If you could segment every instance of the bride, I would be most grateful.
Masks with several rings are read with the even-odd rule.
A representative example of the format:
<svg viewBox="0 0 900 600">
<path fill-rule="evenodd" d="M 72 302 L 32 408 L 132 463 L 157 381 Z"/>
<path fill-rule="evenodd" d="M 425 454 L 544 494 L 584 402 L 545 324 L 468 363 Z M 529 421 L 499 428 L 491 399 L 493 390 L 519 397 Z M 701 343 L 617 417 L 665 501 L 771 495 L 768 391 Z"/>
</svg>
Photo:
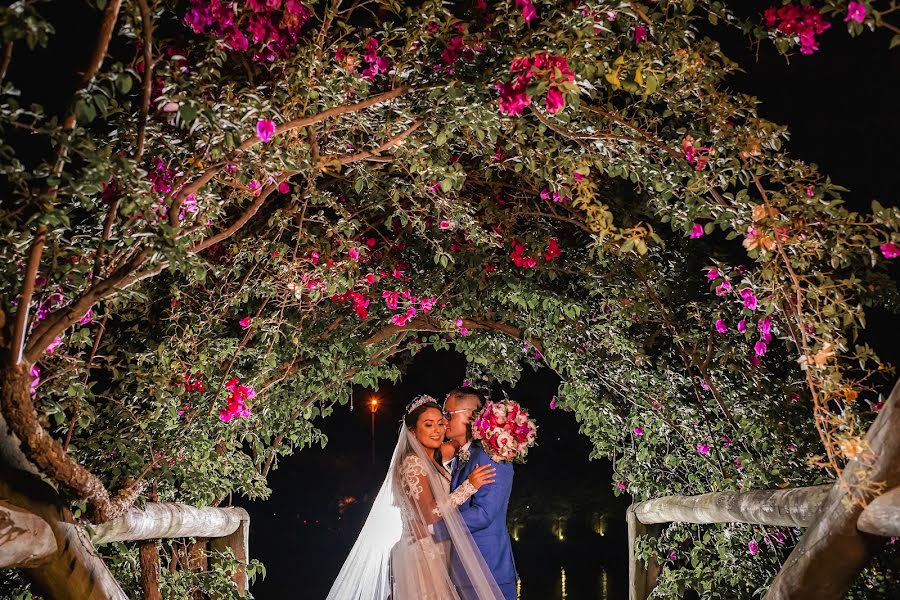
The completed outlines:
<svg viewBox="0 0 900 600">
<path fill-rule="evenodd" d="M 456 491 L 450 493 L 450 475 L 441 464 L 441 450 L 447 423 L 439 404 L 430 396 L 419 396 L 407 408 L 389 470 L 365 524 L 326 600 L 503 600 L 503 596 L 486 566 L 466 526 L 456 509 L 473 495 L 480 487 L 493 481 L 493 467 L 485 465 L 476 469 Z M 448 540 L 436 543 L 431 534 L 433 524 L 442 519 L 450 535 Z M 465 583 L 466 592 L 456 586 L 460 581 Z"/>
</svg>

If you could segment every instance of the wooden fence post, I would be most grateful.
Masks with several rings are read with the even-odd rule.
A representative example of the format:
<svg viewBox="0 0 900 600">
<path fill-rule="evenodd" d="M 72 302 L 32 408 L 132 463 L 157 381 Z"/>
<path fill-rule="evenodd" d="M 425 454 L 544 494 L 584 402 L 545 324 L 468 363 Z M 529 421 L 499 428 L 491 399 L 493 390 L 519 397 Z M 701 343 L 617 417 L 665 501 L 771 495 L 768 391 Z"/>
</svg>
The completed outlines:
<svg viewBox="0 0 900 600">
<path fill-rule="evenodd" d="M 230 535 L 210 539 L 210 549 L 216 551 L 223 551 L 231 549 L 235 557 L 242 565 L 232 577 L 240 595 L 245 595 L 249 586 L 248 576 L 246 566 L 249 560 L 249 515 L 244 508 L 232 507 L 224 510 L 233 511 L 240 519 L 240 524 Z"/>
<path fill-rule="evenodd" d="M 656 586 L 658 578 L 661 572 L 661 567 L 658 562 L 652 559 L 646 564 L 637 557 L 635 551 L 636 541 L 639 536 L 646 535 L 656 539 L 664 528 L 663 524 L 646 525 L 640 522 L 634 510 L 635 505 L 631 505 L 626 512 L 628 543 L 629 580 L 629 600 L 645 600 Z"/>
</svg>

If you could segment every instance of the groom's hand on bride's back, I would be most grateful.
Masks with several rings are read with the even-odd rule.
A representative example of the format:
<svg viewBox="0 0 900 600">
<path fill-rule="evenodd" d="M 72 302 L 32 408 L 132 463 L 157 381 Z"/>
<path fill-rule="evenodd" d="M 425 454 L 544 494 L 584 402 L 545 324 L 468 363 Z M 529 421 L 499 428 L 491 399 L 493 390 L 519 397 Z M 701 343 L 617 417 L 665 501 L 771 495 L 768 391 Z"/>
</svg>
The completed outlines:
<svg viewBox="0 0 900 600">
<path fill-rule="evenodd" d="M 482 464 L 475 469 L 467 478 L 470 484 L 477 490 L 483 486 L 494 482 L 496 474 L 496 469 L 490 464 Z"/>
</svg>

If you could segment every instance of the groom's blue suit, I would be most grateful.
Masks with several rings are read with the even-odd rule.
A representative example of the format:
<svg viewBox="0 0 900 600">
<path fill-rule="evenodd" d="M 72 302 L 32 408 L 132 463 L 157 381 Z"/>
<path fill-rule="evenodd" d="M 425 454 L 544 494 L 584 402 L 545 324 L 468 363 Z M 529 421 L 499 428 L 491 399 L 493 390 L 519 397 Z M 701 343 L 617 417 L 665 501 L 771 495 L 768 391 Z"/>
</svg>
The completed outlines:
<svg viewBox="0 0 900 600">
<path fill-rule="evenodd" d="M 481 465 L 490 464 L 496 469 L 495 481 L 482 487 L 459 508 L 459 513 L 470 531 L 473 539 L 506 600 L 516 600 L 516 589 L 517 575 L 509 536 L 506 523 L 507 509 L 513 483 L 513 468 L 511 464 L 494 462 L 476 441 L 469 447 L 469 460 L 465 462 L 454 459 L 450 489 L 454 490 L 465 481 L 474 469 Z M 468 587 L 464 577 L 456 566 L 456 559 L 451 557 L 452 576 L 455 582 L 461 589 Z M 445 525 L 440 520 L 435 526 L 435 537 L 439 540 L 450 538 Z M 467 598 L 475 598 L 474 593 L 462 594 Z"/>
</svg>

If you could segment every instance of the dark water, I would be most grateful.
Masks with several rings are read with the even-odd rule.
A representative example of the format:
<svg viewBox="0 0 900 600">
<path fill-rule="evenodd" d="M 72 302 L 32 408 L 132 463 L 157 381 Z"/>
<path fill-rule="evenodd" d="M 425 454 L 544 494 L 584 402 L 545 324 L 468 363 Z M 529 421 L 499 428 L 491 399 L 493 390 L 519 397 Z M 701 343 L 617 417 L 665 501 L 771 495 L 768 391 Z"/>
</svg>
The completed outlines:
<svg viewBox="0 0 900 600">
<path fill-rule="evenodd" d="M 428 352 L 417 357 L 409 366 L 402 384 L 382 385 L 377 392 L 382 410 L 376 414 L 374 461 L 372 449 L 371 416 L 365 407 L 372 390 L 355 390 L 353 407 L 341 406 L 319 425 L 330 438 L 326 449 L 305 449 L 283 460 L 268 479 L 274 494 L 267 501 L 241 502 L 251 514 L 250 555 L 266 564 L 269 576 L 253 585 L 253 595 L 262 600 L 289 598 L 316 600 L 325 598 L 368 513 L 368 509 L 383 480 L 397 438 L 398 426 L 404 407 L 416 394 L 427 393 L 439 398 L 464 380 L 465 360 L 454 352 Z M 531 450 L 527 464 L 516 466 L 509 512 L 514 553 L 521 582 L 521 600 L 585 600 L 626 597 L 627 557 L 624 516 L 628 501 L 611 497 L 611 466 L 607 461 L 589 461 L 590 446 L 571 414 L 548 408 L 559 383 L 552 371 L 526 371 L 515 388 L 493 388 L 495 398 L 504 392 L 527 407 L 538 422 L 538 446 Z M 338 500 L 351 496 L 355 501 L 341 514 Z"/>
<path fill-rule="evenodd" d="M 613 523 L 602 537 L 585 527 L 575 531 L 567 530 L 563 536 L 571 535 L 573 539 L 559 540 L 556 533 L 549 528 L 540 532 L 535 526 L 519 529 L 519 541 L 512 544 L 520 578 L 520 600 L 606 600 L 626 597 L 627 573 L 623 550 L 625 542 L 624 527 Z M 267 578 L 254 584 L 252 591 L 256 597 L 263 600 L 287 598 L 324 599 L 353 542 L 361 520 L 351 515 L 346 518 L 348 527 L 339 526 L 335 528 L 308 520 L 268 518 L 254 514 L 251 523 L 251 553 L 265 563 L 269 571 Z M 280 542 L 261 547 L 252 545 L 258 530 L 274 527 L 280 531 Z"/>
</svg>

